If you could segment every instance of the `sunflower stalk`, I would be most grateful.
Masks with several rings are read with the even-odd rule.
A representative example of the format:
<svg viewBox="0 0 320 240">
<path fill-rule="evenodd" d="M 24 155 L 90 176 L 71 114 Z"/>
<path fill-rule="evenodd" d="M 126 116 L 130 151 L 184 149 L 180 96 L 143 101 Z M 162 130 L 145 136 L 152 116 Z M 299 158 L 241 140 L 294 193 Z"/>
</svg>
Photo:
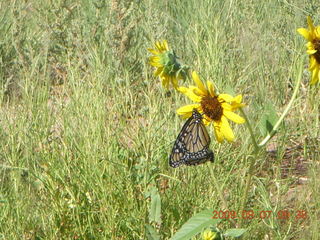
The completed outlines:
<svg viewBox="0 0 320 240">
<path fill-rule="evenodd" d="M 297 95 L 301 81 L 302 77 L 302 69 L 303 63 L 301 59 L 299 66 L 298 67 L 298 71 L 295 89 L 289 102 L 287 106 L 279 119 L 273 127 L 273 128 L 267 136 L 258 144 L 257 143 L 251 124 L 244 111 L 240 108 L 241 113 L 244 118 L 246 121 L 246 125 L 249 131 L 252 141 L 254 147 L 253 156 L 250 157 L 250 162 L 248 174 L 247 176 L 245 189 L 241 203 L 240 208 L 241 213 L 245 208 L 248 196 L 249 189 L 251 185 L 254 169 L 254 167 L 260 151 L 263 146 L 276 134 L 278 128 L 291 108 L 294 101 Z M 242 224 L 242 220 L 240 220 L 240 227 Z"/>
<path fill-rule="evenodd" d="M 297 95 L 301 81 L 302 77 L 302 62 L 299 66 L 297 82 L 292 96 L 286 108 L 282 114 L 281 116 L 273 127 L 273 128 L 267 136 L 259 143 L 258 147 L 262 147 L 263 146 L 274 136 L 277 131 L 277 130 L 284 118 L 287 114 L 292 106 L 293 103 Z"/>
<path fill-rule="evenodd" d="M 253 156 L 250 156 L 250 162 L 248 174 L 246 181 L 246 184 L 244 194 L 241 203 L 240 213 L 242 213 L 244 211 L 247 200 L 249 189 L 251 185 L 252 176 L 253 176 L 254 167 L 256 160 L 258 157 L 258 155 L 260 148 L 256 141 L 254 133 L 248 118 L 247 117 L 244 111 L 240 108 L 241 113 L 242 115 L 246 121 L 246 125 L 250 133 L 251 138 L 254 146 Z M 240 227 L 242 224 L 242 218 L 240 221 Z"/>
</svg>

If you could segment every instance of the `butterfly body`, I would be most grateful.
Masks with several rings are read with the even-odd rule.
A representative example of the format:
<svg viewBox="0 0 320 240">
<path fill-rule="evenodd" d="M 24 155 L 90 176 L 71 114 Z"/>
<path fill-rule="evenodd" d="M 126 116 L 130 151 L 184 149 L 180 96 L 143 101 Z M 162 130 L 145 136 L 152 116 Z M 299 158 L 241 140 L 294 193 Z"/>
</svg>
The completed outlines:
<svg viewBox="0 0 320 240">
<path fill-rule="evenodd" d="M 183 164 L 190 166 L 191 165 L 197 165 L 205 162 L 214 160 L 214 156 L 213 152 L 209 148 L 210 142 L 210 138 L 207 131 L 205 126 L 202 121 L 202 117 L 200 113 L 194 108 L 192 115 L 186 122 L 182 128 L 175 142 L 170 156 L 169 163 L 170 166 L 175 168 Z"/>
</svg>

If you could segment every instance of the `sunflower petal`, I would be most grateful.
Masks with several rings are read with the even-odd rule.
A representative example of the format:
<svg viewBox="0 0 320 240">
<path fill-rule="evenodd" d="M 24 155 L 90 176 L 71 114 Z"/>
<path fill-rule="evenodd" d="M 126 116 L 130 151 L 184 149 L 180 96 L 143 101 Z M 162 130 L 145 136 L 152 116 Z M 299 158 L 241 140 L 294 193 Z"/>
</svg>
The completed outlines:
<svg viewBox="0 0 320 240">
<path fill-rule="evenodd" d="M 319 39 L 320 37 L 320 26 L 317 26 L 315 29 L 315 38 Z"/>
<path fill-rule="evenodd" d="M 163 40 L 162 45 L 167 52 L 169 49 L 167 40 Z"/>
<path fill-rule="evenodd" d="M 195 93 L 194 91 L 195 87 L 191 86 L 190 87 L 185 89 L 184 87 L 183 90 L 184 91 L 183 94 L 187 96 L 190 99 L 195 102 L 201 102 L 201 97 L 196 94 Z"/>
<path fill-rule="evenodd" d="M 189 104 L 191 105 L 187 105 L 180 107 L 181 108 L 177 109 L 177 113 L 178 115 L 182 115 L 185 118 L 190 117 L 192 114 L 193 109 L 198 109 L 200 108 L 200 104 Z"/>
<path fill-rule="evenodd" d="M 160 52 L 158 52 L 158 51 L 154 49 L 148 48 L 147 50 L 153 54 L 156 55 L 160 54 Z"/>
<path fill-rule="evenodd" d="M 215 239 L 216 233 L 214 233 L 209 229 L 208 229 L 204 231 L 202 235 L 202 239 L 205 240 L 211 240 Z"/>
<path fill-rule="evenodd" d="M 238 94 L 235 98 L 234 96 L 233 102 L 240 103 L 242 102 L 242 98 L 243 98 L 241 94 L 239 96 Z"/>
<path fill-rule="evenodd" d="M 237 103 L 233 102 L 231 105 L 232 107 L 232 111 L 234 111 L 238 109 L 247 106 L 245 104 L 241 103 Z"/>
<path fill-rule="evenodd" d="M 221 121 L 217 122 L 215 122 L 213 123 L 214 131 L 216 139 L 219 143 L 222 143 L 224 139 L 223 134 L 221 131 Z"/>
<path fill-rule="evenodd" d="M 221 121 L 221 131 L 226 139 L 227 140 L 230 142 L 234 141 L 235 137 L 231 128 L 226 117 L 222 116 Z"/>
<path fill-rule="evenodd" d="M 149 64 L 155 67 L 163 67 L 163 64 L 161 64 L 160 59 L 161 58 L 157 56 L 153 56 L 149 58 Z"/>
<path fill-rule="evenodd" d="M 232 109 L 233 111 L 237 109 L 245 106 L 245 104 L 240 102 L 242 102 L 242 95 L 238 95 L 238 97 L 237 95 L 231 103 Z"/>
<path fill-rule="evenodd" d="M 309 70 L 312 71 L 313 69 L 317 67 L 317 65 L 318 65 L 316 60 L 314 56 L 313 55 L 310 59 L 309 64 Z"/>
<path fill-rule="evenodd" d="M 314 46 L 314 44 L 310 41 L 305 44 L 305 45 L 309 51 L 310 50 L 315 49 Z"/>
<path fill-rule="evenodd" d="M 224 111 L 223 114 L 225 116 L 230 120 L 236 123 L 241 124 L 245 122 L 245 119 L 240 116 L 237 114 L 233 112 L 229 111 Z"/>
<path fill-rule="evenodd" d="M 188 88 L 183 86 L 180 86 L 177 90 L 182 93 L 184 94 L 187 90 L 188 92 Z"/>
<path fill-rule="evenodd" d="M 316 53 L 318 51 L 314 49 L 309 50 L 305 51 L 307 52 L 307 54 L 311 55 Z"/>
<path fill-rule="evenodd" d="M 234 99 L 231 95 L 227 94 L 219 94 L 218 98 L 224 100 L 226 102 L 232 102 Z"/>
<path fill-rule="evenodd" d="M 312 70 L 312 77 L 310 85 L 311 84 L 312 85 L 318 82 L 319 80 L 319 68 L 316 68 Z"/>
<path fill-rule="evenodd" d="M 170 80 L 168 78 L 162 77 L 161 76 L 162 82 L 163 87 L 167 89 L 168 91 L 169 87 L 169 84 Z"/>
<path fill-rule="evenodd" d="M 162 52 L 162 48 L 161 43 L 160 41 L 156 41 L 155 44 L 155 45 L 158 50 L 158 51 Z"/>
<path fill-rule="evenodd" d="M 311 33 L 315 32 L 314 31 L 314 26 L 312 20 L 310 16 L 308 16 L 307 19 L 308 25 Z"/>
<path fill-rule="evenodd" d="M 203 122 L 207 127 L 212 121 L 212 120 L 207 118 L 205 114 L 203 117 Z M 199 113 L 201 113 L 200 110 Z"/>
<path fill-rule="evenodd" d="M 156 76 L 160 76 L 163 70 L 163 68 L 157 68 L 154 72 L 155 77 Z"/>
<path fill-rule="evenodd" d="M 306 40 L 311 41 L 312 41 L 312 36 L 309 31 L 309 30 L 304 28 L 300 28 L 296 30 L 298 31 L 297 32 L 303 36 Z"/>
<path fill-rule="evenodd" d="M 200 79 L 198 75 L 194 70 L 192 73 L 192 77 L 197 86 L 202 93 L 202 95 L 207 95 L 207 90 Z"/>
<path fill-rule="evenodd" d="M 225 112 L 226 111 L 233 111 L 233 109 L 232 105 L 226 102 L 222 102 L 221 105 Z"/>
<path fill-rule="evenodd" d="M 176 77 L 172 77 L 172 83 L 175 89 L 177 90 L 179 86 L 178 85 L 178 79 Z"/>
<path fill-rule="evenodd" d="M 210 96 L 214 97 L 215 95 L 214 86 L 212 82 L 211 81 L 207 81 L 207 85 Z"/>
</svg>

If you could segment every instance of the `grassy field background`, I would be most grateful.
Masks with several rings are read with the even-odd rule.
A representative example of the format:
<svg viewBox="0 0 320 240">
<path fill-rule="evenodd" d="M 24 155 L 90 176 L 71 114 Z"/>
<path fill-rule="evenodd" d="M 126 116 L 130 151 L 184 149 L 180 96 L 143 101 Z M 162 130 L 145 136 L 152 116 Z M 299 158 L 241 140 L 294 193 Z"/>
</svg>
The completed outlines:
<svg viewBox="0 0 320 240">
<path fill-rule="evenodd" d="M 298 97 L 276 136 L 269 143 L 257 161 L 247 209 L 274 211 L 272 217 L 265 220 L 258 218 L 244 221 L 242 227 L 247 229 L 243 239 L 320 239 L 319 228 L 320 190 L 319 169 L 319 86 L 309 87 L 310 74 L 307 70 L 308 57 L 305 53 L 304 39 L 295 32 L 298 27 L 307 27 L 306 16 L 311 15 L 316 25 L 320 24 L 320 6 L 317 1 L 290 0 L 242 1 L 229 0 L 203 1 L 191 0 L 185 1 L 73 0 L 41 1 L 3 0 L 0 4 L 0 89 L 0 239 L 148 239 L 146 226 L 152 226 L 163 239 L 169 239 L 190 217 L 204 209 L 223 210 L 209 168 L 212 168 L 227 200 L 229 209 L 237 211 L 240 207 L 250 155 L 253 149 L 248 130 L 243 126 L 232 126 L 238 139 L 233 143 L 218 144 L 214 139 L 212 128 L 208 128 L 212 140 L 211 147 L 215 153 L 215 162 L 192 167 L 169 168 L 168 158 L 174 141 L 184 121 L 177 116 L 176 109 L 190 102 L 186 97 L 174 91 L 165 91 L 149 65 L 147 48 L 152 48 L 156 40 L 166 39 L 184 63 L 200 73 L 200 79 L 213 81 L 221 93 L 242 94 L 247 105 L 244 109 L 253 125 L 255 133 L 260 141 L 264 137 L 261 126 L 264 115 L 272 105 L 279 116 L 290 99 L 297 74 L 295 63 L 302 54 L 305 68 Z M 149 195 L 158 192 L 161 200 L 161 219 L 155 222 L 150 215 L 151 202 Z M 304 209 L 308 214 L 305 219 L 277 220 L 277 211 L 285 209 L 293 213 Z M 235 226 L 224 220 L 218 227 L 223 230 Z M 184 85 L 192 84 L 187 79 Z"/>
</svg>

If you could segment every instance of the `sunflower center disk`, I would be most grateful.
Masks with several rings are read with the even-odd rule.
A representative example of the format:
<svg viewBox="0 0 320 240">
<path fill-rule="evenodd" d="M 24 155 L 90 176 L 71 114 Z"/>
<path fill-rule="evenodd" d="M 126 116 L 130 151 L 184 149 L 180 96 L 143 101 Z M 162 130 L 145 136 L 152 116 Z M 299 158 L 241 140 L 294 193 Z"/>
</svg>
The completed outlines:
<svg viewBox="0 0 320 240">
<path fill-rule="evenodd" d="M 202 98 L 201 102 L 201 106 L 205 115 L 206 115 L 210 118 L 215 121 L 220 121 L 223 114 L 223 109 L 217 97 L 206 96 Z"/>
<path fill-rule="evenodd" d="M 315 50 L 317 50 L 317 51 L 314 55 L 315 58 L 318 63 L 320 64 L 320 39 L 314 39 L 313 42 Z"/>
</svg>

